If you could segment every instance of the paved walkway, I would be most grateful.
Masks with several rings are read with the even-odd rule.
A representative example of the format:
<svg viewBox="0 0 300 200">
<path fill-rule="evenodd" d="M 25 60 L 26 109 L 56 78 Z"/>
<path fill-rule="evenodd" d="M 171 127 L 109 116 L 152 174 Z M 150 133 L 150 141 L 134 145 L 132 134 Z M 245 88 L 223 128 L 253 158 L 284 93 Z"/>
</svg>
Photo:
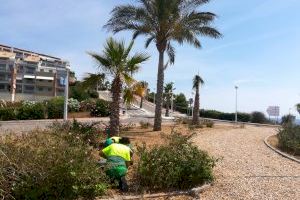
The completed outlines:
<svg viewBox="0 0 300 200">
<path fill-rule="evenodd" d="M 250 126 L 244 129 L 238 128 L 232 128 L 208 131 L 201 132 L 195 137 L 194 141 L 202 149 L 206 150 L 212 155 L 221 159 L 217 164 L 215 169 L 216 181 L 212 187 L 201 195 L 201 199 L 212 200 L 226 199 L 235 200 L 255 199 L 256 200 L 275 200 L 280 199 L 293 200 L 300 199 L 300 164 L 282 157 L 265 146 L 263 139 L 267 136 L 272 135 L 276 133 L 276 128 L 267 128 Z"/>
</svg>

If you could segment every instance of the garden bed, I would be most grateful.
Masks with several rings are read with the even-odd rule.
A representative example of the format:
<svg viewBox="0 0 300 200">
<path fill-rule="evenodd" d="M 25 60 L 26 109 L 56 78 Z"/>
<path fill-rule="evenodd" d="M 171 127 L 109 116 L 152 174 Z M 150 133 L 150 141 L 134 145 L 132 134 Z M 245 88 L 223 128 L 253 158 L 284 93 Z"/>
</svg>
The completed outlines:
<svg viewBox="0 0 300 200">
<path fill-rule="evenodd" d="M 273 135 L 273 136 L 268 137 L 266 141 L 270 146 L 277 150 L 285 153 L 292 157 L 297 158 L 295 159 L 300 160 L 300 155 L 296 155 L 294 154 L 290 151 L 284 151 L 284 150 L 279 148 L 279 140 L 277 135 Z"/>
<path fill-rule="evenodd" d="M 172 199 L 176 200 L 187 199 L 195 199 L 191 194 L 191 190 L 161 190 L 153 192 L 146 192 L 142 194 L 138 191 L 138 189 L 133 180 L 136 167 L 138 159 L 138 155 L 134 154 L 133 159 L 134 165 L 130 167 L 128 173 L 127 177 L 129 184 L 130 192 L 121 194 L 118 190 L 110 190 L 108 193 L 109 196 L 117 198 L 123 197 L 126 199 L 137 199 L 137 197 L 141 197 L 141 195 L 146 195 L 142 198 L 149 199 Z M 167 136 L 170 135 L 175 126 L 168 125 L 170 126 L 163 126 L 161 131 L 152 131 L 152 127 L 144 128 L 136 127 L 122 133 L 121 136 L 129 137 L 132 143 L 135 147 L 140 146 L 144 143 L 146 143 L 147 147 L 151 148 L 157 145 L 163 145 L 165 141 L 162 136 L 163 133 Z M 205 128 L 190 130 L 189 125 L 176 125 L 175 130 L 186 136 L 191 134 L 192 132 L 196 132 L 203 131 L 207 129 L 212 129 L 205 127 Z M 207 185 L 202 189 L 200 184 L 199 187 L 201 191 L 207 188 L 209 186 Z M 216 129 L 229 128 L 221 126 L 222 128 L 218 126 L 214 128 Z"/>
<path fill-rule="evenodd" d="M 164 126 L 162 131 L 153 132 L 151 126 L 146 124 L 142 127 L 124 126 L 121 136 L 126 136 L 130 138 L 135 149 L 135 153 L 133 159 L 134 165 L 130 167 L 127 176 L 130 190 L 126 193 L 121 193 L 116 189 L 112 189 L 109 183 L 105 181 L 103 172 L 95 165 L 100 158 L 97 146 L 106 138 L 102 128 L 97 125 L 81 123 L 75 121 L 62 124 L 57 122 L 52 125 L 52 129 L 44 132 L 40 131 L 34 131 L 28 134 L 18 136 L 13 133 L 12 140 L 8 138 L 1 141 L 4 145 L 0 149 L 4 154 L 0 156 L 3 162 L 2 171 L 0 169 L 0 178 L 5 185 L 0 185 L 4 190 L 4 194 L 0 190 L 0 195 L 19 195 L 21 197 L 28 195 L 34 195 L 39 196 L 43 195 L 47 192 L 52 193 L 47 187 L 52 187 L 51 184 L 67 187 L 68 193 L 61 194 L 71 199 L 77 196 L 91 197 L 96 194 L 100 194 L 105 192 L 105 196 L 112 197 L 132 199 L 136 199 L 142 195 L 147 195 L 143 198 L 168 199 L 193 199 L 192 194 L 192 186 L 197 188 L 213 180 L 212 173 L 212 169 L 215 161 L 205 152 L 199 151 L 197 147 L 192 144 L 189 139 L 192 132 L 199 132 L 200 129 L 193 127 L 193 131 L 189 125 L 180 125 L 176 126 L 177 132 L 172 131 L 174 127 L 170 126 Z M 97 178 L 102 185 L 97 184 L 96 180 L 88 186 L 88 191 L 84 184 L 79 184 L 83 179 L 87 180 L 91 177 Z M 57 152 L 57 147 L 73 153 L 71 156 L 67 153 L 63 154 Z M 51 164 L 49 159 L 59 160 L 59 164 L 49 168 Z M 13 168 L 17 176 L 10 181 L 11 172 L 9 168 Z M 26 192 L 18 180 L 23 180 L 25 176 Z M 75 176 L 73 167 L 86 177 L 79 176 Z M 43 165 L 43 167 L 36 169 L 30 166 L 40 165 L 49 161 L 50 163 Z M 171 169 L 175 166 L 182 170 L 175 174 Z M 11 186 L 17 184 L 19 194 L 12 190 Z M 58 179 L 55 177 L 58 172 L 66 175 Z M 68 186 L 63 185 L 57 180 L 66 181 L 70 184 Z M 188 174 L 193 174 L 192 185 L 190 182 Z M 90 173 L 95 173 L 98 169 L 100 173 L 99 177 Z M 56 146 L 50 147 L 49 141 L 53 141 Z M 38 179 L 30 180 L 32 176 L 37 176 Z M 79 150 L 82 154 L 77 158 L 78 153 L 75 152 Z M 39 156 L 40 153 L 46 152 L 45 156 Z M 33 147 L 29 149 L 22 146 L 25 145 Z M 139 171 L 141 165 L 145 171 Z M 157 176 L 152 176 L 152 172 L 156 172 Z M 40 188 L 40 184 L 44 184 L 45 188 Z M 94 170 L 85 171 L 87 168 L 90 168 Z M 143 149 L 143 143 L 148 145 Z M 28 159 L 23 163 L 18 161 Z M 26 176 L 29 172 L 33 175 L 31 176 Z M 160 166 L 166 171 L 162 172 Z M 142 154 L 144 159 L 139 159 Z M 60 141 L 59 145 L 54 141 Z M 37 158 L 32 160 L 30 156 Z M 158 183 L 154 177 L 158 177 Z M 151 183 L 149 188 L 147 182 Z M 162 133 L 165 133 L 162 139 Z M 15 152 L 10 154 L 7 152 Z M 42 174 L 46 174 L 45 178 Z M 153 162 L 155 167 L 152 167 Z"/>
</svg>

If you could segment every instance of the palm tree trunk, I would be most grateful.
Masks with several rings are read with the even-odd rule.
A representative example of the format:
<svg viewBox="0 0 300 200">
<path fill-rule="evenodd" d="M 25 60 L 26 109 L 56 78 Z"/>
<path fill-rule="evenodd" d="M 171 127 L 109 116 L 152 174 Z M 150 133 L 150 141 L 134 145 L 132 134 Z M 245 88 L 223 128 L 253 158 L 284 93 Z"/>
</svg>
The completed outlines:
<svg viewBox="0 0 300 200">
<path fill-rule="evenodd" d="M 167 97 L 166 106 L 166 111 L 165 116 L 168 117 L 169 117 L 169 111 L 170 101 L 169 97 Z"/>
<path fill-rule="evenodd" d="M 156 131 L 161 131 L 162 116 L 162 109 L 163 95 L 164 77 L 164 51 L 159 51 L 159 61 L 158 68 L 157 81 L 157 85 L 156 102 L 155 113 L 154 126 L 153 130 Z"/>
<path fill-rule="evenodd" d="M 140 104 L 140 108 L 144 107 L 143 106 L 143 103 L 144 97 L 141 97 Z"/>
<path fill-rule="evenodd" d="M 110 118 L 110 136 L 114 136 L 119 134 L 120 122 L 119 114 L 120 110 L 120 99 L 122 83 L 121 82 L 120 77 L 116 77 L 113 81 L 111 89 L 112 95 L 112 101 L 110 107 L 110 113 L 111 111 Z"/>
<path fill-rule="evenodd" d="M 200 107 L 199 103 L 200 105 L 199 92 L 199 87 L 197 87 L 196 90 L 195 99 L 194 106 L 193 115 L 193 119 L 192 123 L 195 125 L 199 124 L 199 105 Z"/>
</svg>

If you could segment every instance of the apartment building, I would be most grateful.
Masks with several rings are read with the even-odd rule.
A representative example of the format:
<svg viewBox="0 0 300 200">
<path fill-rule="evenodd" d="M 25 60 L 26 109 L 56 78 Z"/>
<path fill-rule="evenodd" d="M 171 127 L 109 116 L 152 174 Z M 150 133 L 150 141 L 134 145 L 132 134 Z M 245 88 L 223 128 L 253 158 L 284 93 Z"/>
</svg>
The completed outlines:
<svg viewBox="0 0 300 200">
<path fill-rule="evenodd" d="M 66 71 L 69 67 L 69 63 L 59 58 L 22 49 L 12 47 L 0 44 L 0 99 L 9 101 L 13 99 L 17 101 L 22 100 L 42 100 L 51 98 L 57 96 L 64 96 L 64 86 Z"/>
</svg>

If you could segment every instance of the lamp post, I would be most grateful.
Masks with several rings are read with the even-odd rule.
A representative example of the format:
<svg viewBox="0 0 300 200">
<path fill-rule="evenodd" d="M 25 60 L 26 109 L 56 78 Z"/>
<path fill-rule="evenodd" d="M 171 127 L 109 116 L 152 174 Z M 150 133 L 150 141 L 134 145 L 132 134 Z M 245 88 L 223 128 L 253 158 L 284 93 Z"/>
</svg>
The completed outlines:
<svg viewBox="0 0 300 200">
<path fill-rule="evenodd" d="M 65 92 L 64 107 L 64 121 L 67 121 L 68 117 L 68 104 L 69 88 L 69 72 L 70 66 L 68 66 L 70 65 L 66 66 L 66 74 L 64 82 L 65 86 Z"/>
<path fill-rule="evenodd" d="M 235 122 L 237 123 L 238 122 L 237 113 L 238 112 L 237 109 L 237 105 L 238 101 L 237 103 L 238 99 L 237 95 L 238 93 L 238 86 L 235 86 L 236 94 L 235 108 Z"/>
</svg>

